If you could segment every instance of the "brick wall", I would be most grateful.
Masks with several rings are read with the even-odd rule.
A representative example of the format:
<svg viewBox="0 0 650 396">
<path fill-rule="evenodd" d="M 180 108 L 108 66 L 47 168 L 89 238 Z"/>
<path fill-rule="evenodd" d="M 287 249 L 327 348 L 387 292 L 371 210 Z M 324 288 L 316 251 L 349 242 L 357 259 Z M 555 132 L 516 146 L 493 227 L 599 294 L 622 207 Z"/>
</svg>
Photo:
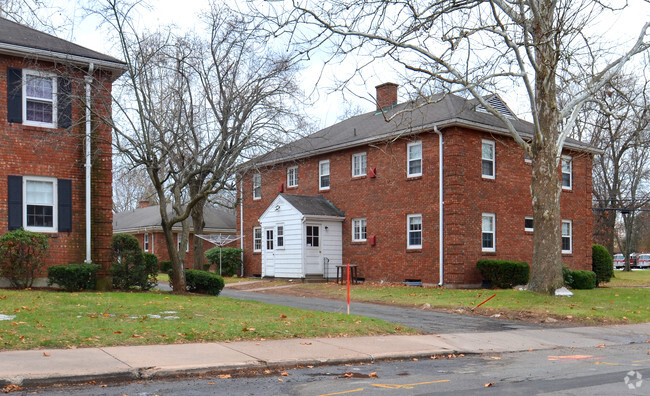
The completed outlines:
<svg viewBox="0 0 650 396">
<path fill-rule="evenodd" d="M 426 283 L 439 283 L 438 243 L 438 135 L 431 133 L 424 133 L 413 137 L 399 139 L 393 142 L 344 150 L 292 163 L 286 163 L 262 169 L 262 199 L 252 200 L 252 172 L 244 176 L 243 193 L 245 268 L 246 275 L 261 275 L 261 254 L 252 252 L 253 227 L 259 225 L 258 218 L 278 194 L 280 182 L 286 184 L 286 167 L 299 165 L 299 182 L 296 188 L 285 188 L 284 192 L 305 195 L 323 195 L 345 213 L 346 219 L 343 224 L 343 261 L 359 265 L 360 275 L 367 279 L 400 282 L 406 279 L 419 279 Z M 530 263 L 532 256 L 532 233 L 524 231 L 524 217 L 532 215 L 530 191 L 532 165 L 525 162 L 523 150 L 509 137 L 456 128 L 444 129 L 444 200 L 445 204 L 444 251 L 444 283 L 451 285 L 479 285 L 482 279 L 475 267 L 477 259 L 485 258 L 522 260 Z M 591 210 L 591 156 L 587 154 L 566 152 L 573 157 L 573 189 L 562 194 L 562 217 L 573 222 L 573 249 L 571 254 L 563 255 L 563 261 L 574 268 L 587 269 L 591 264 L 592 217 Z M 406 149 L 408 142 L 422 140 L 423 170 L 421 177 L 406 178 Z M 483 212 L 496 214 L 496 251 L 491 253 L 481 252 L 481 225 Z M 494 141 L 496 154 L 496 178 L 492 180 L 481 178 L 481 139 Z M 417 250 L 407 249 L 407 214 L 423 214 L 423 247 Z M 377 168 L 377 177 L 351 177 L 351 156 L 366 151 L 368 166 Z M 353 218 L 367 218 L 367 235 L 376 235 L 376 246 L 351 241 L 351 224 Z M 331 188 L 327 191 L 318 191 L 318 162 L 330 159 Z"/>
<path fill-rule="evenodd" d="M 0 226 L 0 230 L 5 233 L 8 229 L 7 180 L 9 175 L 40 176 L 72 180 L 72 232 L 47 233 L 49 244 L 46 266 L 83 262 L 85 258 L 85 162 L 83 141 L 85 132 L 84 116 L 86 112 L 80 102 L 84 95 L 83 74 L 70 75 L 72 82 L 72 116 L 73 126 L 67 130 L 27 126 L 17 123 L 7 123 L 7 67 L 38 69 L 58 72 L 53 65 L 47 64 L 36 65 L 20 58 L 0 56 L 0 148 L 0 164 Z M 112 232 L 112 174 L 111 151 L 111 128 L 94 118 L 93 124 L 92 201 L 92 261 L 107 269 L 110 262 L 110 243 Z M 95 110 L 104 116 L 110 115 L 110 77 L 97 72 L 96 76 L 101 83 L 102 88 L 94 92 L 93 105 Z"/>
</svg>

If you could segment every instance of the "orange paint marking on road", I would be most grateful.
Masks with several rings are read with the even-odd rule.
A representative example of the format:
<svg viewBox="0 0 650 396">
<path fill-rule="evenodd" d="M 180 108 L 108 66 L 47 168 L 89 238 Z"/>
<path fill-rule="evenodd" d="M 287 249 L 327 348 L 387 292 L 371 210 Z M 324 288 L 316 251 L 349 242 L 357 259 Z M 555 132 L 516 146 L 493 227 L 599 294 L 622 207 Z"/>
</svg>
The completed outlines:
<svg viewBox="0 0 650 396">
<path fill-rule="evenodd" d="M 602 359 L 602 357 L 595 357 L 591 355 L 568 355 L 566 356 L 548 356 L 548 360 L 553 361 L 568 361 L 579 360 L 598 359 Z"/>
<path fill-rule="evenodd" d="M 444 382 L 448 382 L 451 380 L 439 380 L 437 381 L 425 382 L 410 384 L 405 384 L 401 385 L 397 384 L 372 384 L 372 386 L 377 387 L 391 389 L 413 389 L 414 386 L 416 386 L 428 384 L 440 383 Z"/>
<path fill-rule="evenodd" d="M 358 388 L 360 389 L 356 389 L 347 391 L 338 392 L 334 393 L 323 394 L 318 396 L 329 396 L 345 394 L 350 393 L 362 391 L 365 390 L 362 388 Z"/>
</svg>

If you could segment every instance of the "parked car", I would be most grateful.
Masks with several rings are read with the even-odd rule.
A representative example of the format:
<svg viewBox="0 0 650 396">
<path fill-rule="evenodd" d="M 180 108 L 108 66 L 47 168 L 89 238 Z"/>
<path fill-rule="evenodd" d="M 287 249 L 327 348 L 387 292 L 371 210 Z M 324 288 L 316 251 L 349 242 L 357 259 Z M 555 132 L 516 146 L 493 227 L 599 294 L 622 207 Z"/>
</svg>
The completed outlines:
<svg viewBox="0 0 650 396">
<path fill-rule="evenodd" d="M 636 256 L 636 267 L 643 269 L 647 269 L 650 268 L 650 254 L 646 253 L 642 253 Z"/>
<path fill-rule="evenodd" d="M 625 267 L 625 258 L 623 254 L 615 254 L 613 257 L 614 268 L 617 269 L 621 269 Z"/>
</svg>

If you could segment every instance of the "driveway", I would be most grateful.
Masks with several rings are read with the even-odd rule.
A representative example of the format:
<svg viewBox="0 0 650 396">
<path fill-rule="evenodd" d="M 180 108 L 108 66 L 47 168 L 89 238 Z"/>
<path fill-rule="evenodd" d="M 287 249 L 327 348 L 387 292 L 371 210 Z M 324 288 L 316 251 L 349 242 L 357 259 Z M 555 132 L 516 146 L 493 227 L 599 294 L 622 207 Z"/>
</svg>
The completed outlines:
<svg viewBox="0 0 650 396">
<path fill-rule="evenodd" d="M 376 304 L 351 302 L 350 313 L 383 320 L 417 329 L 425 333 L 443 334 L 448 333 L 489 332 L 519 329 L 538 329 L 549 328 L 550 325 L 528 323 L 473 316 L 461 314 L 453 314 L 426 309 L 418 309 Z M 249 300 L 310 310 L 334 313 L 345 313 L 347 309 L 345 301 L 269 294 L 271 290 L 265 288 L 265 293 L 237 290 L 230 288 L 224 288 L 220 296 L 244 300 Z"/>
</svg>

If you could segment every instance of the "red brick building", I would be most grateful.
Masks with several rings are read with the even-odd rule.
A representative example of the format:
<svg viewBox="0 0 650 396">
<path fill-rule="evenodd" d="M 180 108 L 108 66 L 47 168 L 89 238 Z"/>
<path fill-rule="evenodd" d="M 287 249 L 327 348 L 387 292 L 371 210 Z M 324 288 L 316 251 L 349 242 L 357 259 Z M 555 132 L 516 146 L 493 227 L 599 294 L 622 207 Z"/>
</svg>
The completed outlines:
<svg viewBox="0 0 650 396">
<path fill-rule="evenodd" d="M 20 228 L 43 233 L 49 237 L 48 266 L 89 261 L 100 264 L 105 275 L 110 265 L 110 244 L 112 233 L 112 189 L 111 128 L 99 119 L 111 117 L 111 83 L 125 71 L 124 63 L 116 59 L 7 20 L 0 18 L 0 148 L 0 221 L 0 228 L 3 232 Z"/>
<path fill-rule="evenodd" d="M 418 280 L 424 283 L 457 286 L 479 285 L 482 280 L 475 263 L 482 258 L 531 261 L 533 227 L 530 189 L 532 166 L 498 118 L 488 113 L 475 101 L 452 95 L 436 97 L 429 104 L 397 103 L 397 85 L 389 83 L 377 87 L 377 100 L 391 120 L 387 123 L 381 111 L 358 115 L 282 147 L 253 161 L 254 166 L 241 176 L 242 198 L 237 228 L 243 236 L 245 275 L 277 276 L 278 265 L 291 261 L 299 276 L 336 276 L 335 266 L 348 262 L 359 266 L 359 275 L 367 280 L 396 282 Z M 592 186 L 592 155 L 597 151 L 577 141 L 567 140 L 559 173 L 563 187 L 561 199 L 563 262 L 573 268 L 586 269 L 591 268 L 592 222 L 591 198 Z M 333 213 L 344 212 L 342 217 L 308 218 L 309 210 L 297 208 L 284 198 L 290 194 L 311 197 L 323 196 L 333 207 Z M 525 137 L 531 137 L 532 125 L 517 118 L 496 95 L 489 99 Z M 309 246 L 313 251 L 289 249 L 290 240 Z M 309 254 L 323 263 L 319 267 L 309 262 Z M 332 224 L 338 219 L 341 225 L 340 236 Z M 340 256 L 333 247 L 325 244 L 340 245 Z M 295 227 L 296 219 L 302 219 L 301 226 Z M 305 206 L 305 197 L 298 206 Z"/>
</svg>

